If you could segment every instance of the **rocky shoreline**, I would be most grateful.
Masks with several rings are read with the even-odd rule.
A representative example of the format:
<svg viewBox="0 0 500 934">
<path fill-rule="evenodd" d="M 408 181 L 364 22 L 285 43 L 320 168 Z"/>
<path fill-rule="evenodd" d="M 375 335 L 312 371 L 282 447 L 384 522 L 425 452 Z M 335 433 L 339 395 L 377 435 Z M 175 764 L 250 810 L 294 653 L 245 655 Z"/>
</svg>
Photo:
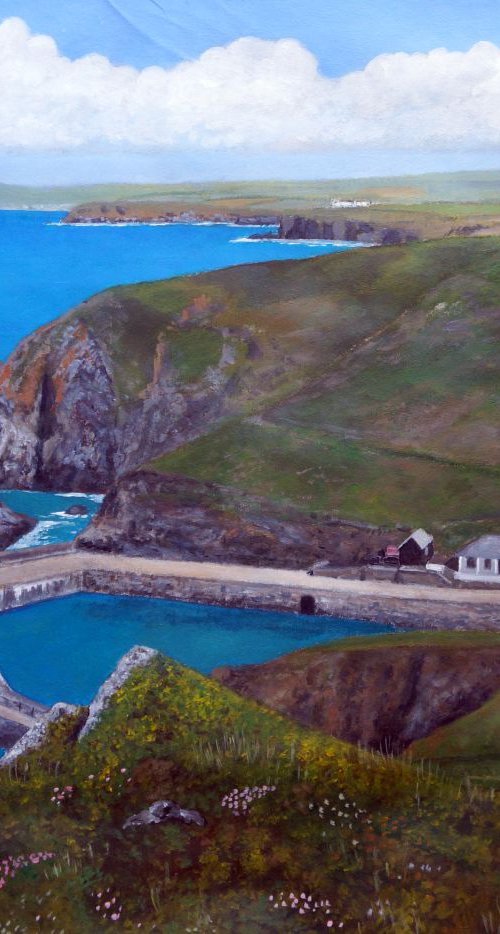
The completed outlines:
<svg viewBox="0 0 500 934">
<path fill-rule="evenodd" d="M 81 206 L 71 210 L 61 223 L 68 225 L 132 225 L 148 224 L 159 225 L 182 224 L 220 224 L 242 226 L 276 227 L 277 231 L 251 235 L 251 239 L 312 240 L 355 242 L 371 245 L 393 245 L 418 240 L 419 236 L 416 231 L 373 223 L 345 217 L 341 214 L 328 220 L 318 220 L 302 215 L 248 214 L 202 211 L 186 211 L 174 212 L 155 209 L 138 212 L 135 205 L 103 204 L 97 210 L 95 206 Z"/>
</svg>

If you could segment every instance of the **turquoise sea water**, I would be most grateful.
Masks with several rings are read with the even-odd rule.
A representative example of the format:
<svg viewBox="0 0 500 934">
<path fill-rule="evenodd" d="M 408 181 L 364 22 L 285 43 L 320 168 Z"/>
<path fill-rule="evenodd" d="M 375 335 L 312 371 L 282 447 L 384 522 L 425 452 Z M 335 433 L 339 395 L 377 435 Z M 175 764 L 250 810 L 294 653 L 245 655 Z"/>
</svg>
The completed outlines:
<svg viewBox="0 0 500 934">
<path fill-rule="evenodd" d="M 15 689 L 47 704 L 62 700 L 75 703 L 88 703 L 101 683 L 113 669 L 121 656 L 135 644 L 143 644 L 157 649 L 185 664 L 207 674 L 218 665 L 262 662 L 301 647 L 355 635 L 366 635 L 391 631 L 388 627 L 372 623 L 323 617 L 302 616 L 289 613 L 221 608 L 134 597 L 117 597 L 84 594 L 50 601 L 7 612 L 0 617 L 0 670 Z"/>
<path fill-rule="evenodd" d="M 34 547 L 70 541 L 85 528 L 91 518 L 98 510 L 103 497 L 99 495 L 73 494 L 61 494 L 16 490 L 0 490 L 0 500 L 15 511 L 32 516 L 39 521 L 33 530 L 13 544 L 9 550 L 17 550 L 21 548 Z M 66 514 L 66 510 L 74 504 L 83 505 L 87 510 L 87 516 L 71 516 Z"/>
<path fill-rule="evenodd" d="M 64 215 L 56 212 L 0 211 L 0 302 L 2 326 L 0 330 L 0 359 L 4 359 L 21 339 L 36 328 L 58 316 L 94 293 L 110 286 L 204 271 L 231 265 L 279 259 L 299 258 L 356 248 L 357 244 L 295 243 L 287 241 L 248 241 L 248 236 L 263 229 L 224 225 L 176 225 L 65 226 L 58 223 Z"/>
</svg>

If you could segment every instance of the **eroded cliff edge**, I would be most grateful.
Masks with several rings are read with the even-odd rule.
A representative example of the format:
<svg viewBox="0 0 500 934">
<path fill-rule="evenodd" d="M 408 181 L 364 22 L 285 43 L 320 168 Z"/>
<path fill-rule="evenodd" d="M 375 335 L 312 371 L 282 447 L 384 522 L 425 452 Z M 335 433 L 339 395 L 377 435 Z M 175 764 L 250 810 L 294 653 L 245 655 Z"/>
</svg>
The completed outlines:
<svg viewBox="0 0 500 934">
<path fill-rule="evenodd" d="M 308 726 L 320 729 L 340 739 L 377 749 L 400 752 L 416 740 L 429 735 L 436 729 L 479 708 L 500 689 L 500 637 L 483 634 L 426 634 L 419 645 L 419 634 L 359 639 L 298 651 L 263 664 L 218 668 L 212 675 L 230 690 L 266 705 Z"/>
</svg>

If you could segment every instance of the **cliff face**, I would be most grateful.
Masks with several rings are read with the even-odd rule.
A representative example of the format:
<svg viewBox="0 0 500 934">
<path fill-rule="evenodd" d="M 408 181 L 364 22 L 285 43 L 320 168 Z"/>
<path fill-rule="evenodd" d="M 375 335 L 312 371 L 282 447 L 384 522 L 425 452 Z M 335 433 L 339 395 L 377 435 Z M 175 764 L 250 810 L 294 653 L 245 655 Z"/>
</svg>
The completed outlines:
<svg viewBox="0 0 500 934">
<path fill-rule="evenodd" d="M 394 245 L 419 239 L 416 231 L 390 227 L 386 227 L 364 221 L 359 221 L 343 217 L 326 221 L 318 220 L 300 216 L 288 216 L 281 219 L 278 235 L 279 239 L 314 239 L 356 242 L 383 245 Z"/>
<path fill-rule="evenodd" d="M 415 740 L 428 735 L 437 728 L 478 708 L 500 688 L 500 645 L 456 647 L 433 645 L 429 636 L 429 645 L 386 645 L 382 648 L 341 650 L 317 648 L 282 657 L 265 664 L 215 669 L 213 676 L 227 687 L 293 718 L 305 725 L 320 729 L 341 739 L 378 749 L 400 751 Z"/>
<path fill-rule="evenodd" d="M 117 474 L 126 471 L 196 435 L 221 414 L 231 410 L 231 398 L 236 388 L 234 377 L 236 356 L 245 357 L 247 343 L 244 335 L 224 328 L 207 328 L 202 335 L 195 319 L 193 341 L 196 372 L 175 353 L 180 343 L 182 350 L 190 329 L 189 308 L 181 310 L 179 326 L 171 325 L 172 342 L 162 327 L 161 315 L 154 322 L 141 320 L 135 344 L 127 327 L 133 322 L 119 302 L 111 298 L 100 305 L 95 326 L 90 311 L 95 301 L 23 340 L 0 372 L 0 485 L 6 487 L 33 487 L 64 490 L 100 491 L 108 488 Z M 146 325 L 147 349 L 141 347 L 141 328 Z"/>
<path fill-rule="evenodd" d="M 173 558 L 293 568 L 304 568 L 319 559 L 328 559 L 338 565 L 348 565 L 360 560 L 391 537 L 390 533 L 340 524 L 333 521 L 319 522 L 290 509 L 285 517 L 270 503 L 212 483 L 204 483 L 184 477 L 140 471 L 122 478 L 106 496 L 100 512 L 78 538 L 77 543 L 80 548 Z"/>
</svg>

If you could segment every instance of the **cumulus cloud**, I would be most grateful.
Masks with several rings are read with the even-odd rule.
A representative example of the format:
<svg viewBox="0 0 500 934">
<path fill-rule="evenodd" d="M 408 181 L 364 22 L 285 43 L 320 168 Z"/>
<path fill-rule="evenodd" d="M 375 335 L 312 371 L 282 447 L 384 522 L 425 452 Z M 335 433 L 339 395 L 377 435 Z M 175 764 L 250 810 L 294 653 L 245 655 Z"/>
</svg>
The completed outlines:
<svg viewBox="0 0 500 934">
<path fill-rule="evenodd" d="M 207 148 L 312 151 L 365 147 L 399 149 L 490 149 L 500 145 L 500 49 L 490 42 L 479 42 L 465 53 L 438 49 L 425 54 L 381 54 L 362 70 L 334 79 L 321 75 L 316 58 L 296 40 L 267 41 L 249 37 L 206 51 L 197 60 L 184 62 L 170 69 L 119 67 L 95 53 L 73 61 L 63 56 L 50 36 L 33 35 L 22 19 L 9 17 L 0 24 L 0 148 L 39 151 L 86 148 L 157 149 Z"/>
</svg>

